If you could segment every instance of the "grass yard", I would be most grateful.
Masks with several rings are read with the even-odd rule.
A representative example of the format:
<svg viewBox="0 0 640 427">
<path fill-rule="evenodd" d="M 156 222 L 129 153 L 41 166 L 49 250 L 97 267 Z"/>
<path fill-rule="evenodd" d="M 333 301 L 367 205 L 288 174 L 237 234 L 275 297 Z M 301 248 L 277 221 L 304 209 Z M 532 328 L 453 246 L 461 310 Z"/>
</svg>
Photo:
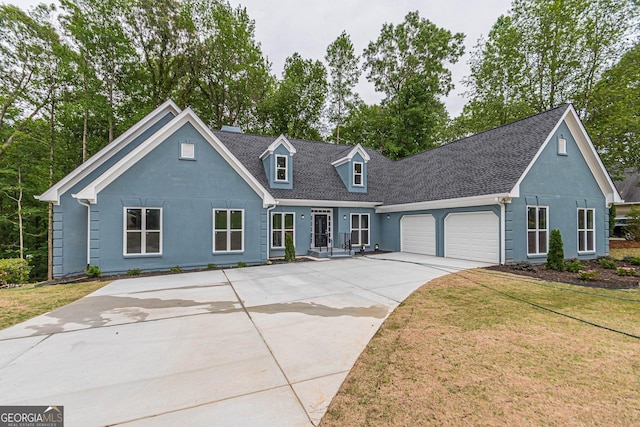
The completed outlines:
<svg viewBox="0 0 640 427">
<path fill-rule="evenodd" d="M 640 337 L 640 294 L 638 290 L 604 290 L 538 281 L 534 279 L 485 270 L 473 270 L 436 279 L 418 290 L 394 311 L 365 349 L 331 404 L 320 426 L 504 425 L 640 425 L 640 340 L 549 312 L 504 295 L 509 295 L 569 315 Z"/>
<path fill-rule="evenodd" d="M 610 256 L 615 259 L 620 259 L 620 260 L 628 256 L 635 257 L 640 257 L 640 248 L 611 248 L 610 251 Z"/>
<path fill-rule="evenodd" d="M 43 314 L 70 303 L 106 285 L 111 282 L 105 281 L 87 282 L 50 286 L 36 287 L 32 285 L 16 288 L 0 289 L 0 329 L 16 324 L 38 315 Z"/>
</svg>

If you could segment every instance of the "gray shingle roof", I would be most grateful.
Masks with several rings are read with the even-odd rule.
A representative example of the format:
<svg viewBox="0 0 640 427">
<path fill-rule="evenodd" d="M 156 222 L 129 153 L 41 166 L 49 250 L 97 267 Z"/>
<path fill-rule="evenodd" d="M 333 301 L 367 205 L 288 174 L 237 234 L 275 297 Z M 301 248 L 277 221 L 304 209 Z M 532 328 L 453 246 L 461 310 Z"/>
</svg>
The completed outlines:
<svg viewBox="0 0 640 427">
<path fill-rule="evenodd" d="M 629 169 L 625 170 L 625 174 L 626 178 L 624 181 L 618 181 L 614 182 L 615 185 L 622 199 L 626 202 L 640 202 L 640 174 L 634 167 Z"/>
<path fill-rule="evenodd" d="M 364 148 L 371 157 L 367 167 L 367 193 L 349 193 L 331 163 L 347 154 L 353 148 L 349 146 L 293 139 L 288 139 L 297 151 L 293 158 L 293 190 L 270 189 L 259 157 L 276 138 L 264 136 L 220 131 L 213 132 L 276 199 L 300 199 L 380 202 L 386 204 L 397 204 L 439 200 L 510 192 L 569 106 L 563 106 L 441 146 L 398 161 L 391 161 L 373 149 Z"/>
</svg>

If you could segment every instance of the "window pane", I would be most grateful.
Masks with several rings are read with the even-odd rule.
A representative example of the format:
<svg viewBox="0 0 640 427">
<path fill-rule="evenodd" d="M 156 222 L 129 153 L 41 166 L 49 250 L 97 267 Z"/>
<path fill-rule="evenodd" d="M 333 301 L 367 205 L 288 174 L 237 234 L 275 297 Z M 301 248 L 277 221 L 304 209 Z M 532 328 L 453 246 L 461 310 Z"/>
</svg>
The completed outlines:
<svg viewBox="0 0 640 427">
<path fill-rule="evenodd" d="M 585 237 L 585 232 L 583 231 L 579 231 L 578 234 L 578 250 L 581 251 L 585 251 L 585 242 L 586 244 Z"/>
<path fill-rule="evenodd" d="M 231 245 L 230 250 L 242 250 L 242 231 L 231 231 Z"/>
<path fill-rule="evenodd" d="M 536 228 L 536 209 L 532 207 L 528 207 L 528 229 L 532 230 Z"/>
<path fill-rule="evenodd" d="M 538 208 L 538 229 L 545 229 L 547 228 L 546 221 L 546 208 Z"/>
<path fill-rule="evenodd" d="M 277 180 L 286 180 L 286 169 L 278 169 L 277 172 Z"/>
<path fill-rule="evenodd" d="M 225 210 L 216 210 L 215 213 L 215 229 L 218 230 L 226 230 L 227 228 L 227 211 Z"/>
<path fill-rule="evenodd" d="M 360 163 L 354 163 L 354 171 L 358 174 L 360 174 L 362 171 L 362 164 Z"/>
<path fill-rule="evenodd" d="M 352 229 L 356 229 L 359 228 L 359 215 L 352 215 L 351 218 L 351 227 Z"/>
<path fill-rule="evenodd" d="M 586 250 L 590 251 L 594 251 L 595 250 L 594 239 L 594 232 L 592 231 L 587 231 L 587 243 Z"/>
<path fill-rule="evenodd" d="M 234 230 L 241 230 L 242 228 L 242 211 L 231 211 L 231 226 L 230 228 Z"/>
<path fill-rule="evenodd" d="M 160 232 L 146 232 L 146 253 L 160 253 Z"/>
<path fill-rule="evenodd" d="M 367 245 L 369 244 L 369 235 L 368 230 L 364 230 L 362 231 L 361 232 L 361 236 L 362 240 L 361 243 Z"/>
<path fill-rule="evenodd" d="M 585 227 L 584 214 L 584 210 L 582 209 L 578 209 L 578 229 L 584 229 Z"/>
<path fill-rule="evenodd" d="M 529 231 L 528 234 L 528 253 L 533 254 L 537 253 L 536 240 L 536 232 L 534 231 Z"/>
<path fill-rule="evenodd" d="M 146 209 L 146 230 L 160 230 L 160 209 Z"/>
<path fill-rule="evenodd" d="M 227 249 L 227 232 L 225 231 L 216 231 L 215 234 L 215 250 L 218 251 L 226 251 Z"/>
<path fill-rule="evenodd" d="M 354 178 L 354 184 L 359 185 L 363 184 L 362 183 L 362 176 L 360 175 L 355 175 Z"/>
<path fill-rule="evenodd" d="M 546 253 L 547 251 L 547 232 L 545 231 L 539 231 L 538 246 L 539 253 Z"/>
<path fill-rule="evenodd" d="M 366 229 L 370 228 L 369 227 L 369 223 L 368 225 L 369 219 L 368 215 L 362 215 L 361 218 L 361 228 Z"/>
<path fill-rule="evenodd" d="M 589 210 L 586 211 L 587 217 L 587 228 L 589 229 L 593 229 L 594 227 L 594 211 L 589 209 Z"/>
<path fill-rule="evenodd" d="M 360 243 L 359 244 L 358 234 L 359 234 L 357 230 L 353 230 L 351 233 L 351 244 L 354 245 L 359 245 Z"/>
<path fill-rule="evenodd" d="M 142 219 L 141 209 L 127 209 L 127 230 L 141 230 L 142 224 L 141 217 Z"/>
<path fill-rule="evenodd" d="M 272 235 L 273 237 L 272 242 L 272 246 L 275 247 L 281 247 L 283 246 L 282 241 L 282 232 L 280 231 L 273 231 Z"/>
<path fill-rule="evenodd" d="M 142 234 L 139 232 L 127 232 L 127 247 L 126 254 L 137 254 L 141 253 L 141 240 Z"/>
<path fill-rule="evenodd" d="M 272 219 L 272 229 L 281 229 L 282 227 L 282 214 L 276 213 L 274 213 Z"/>
<path fill-rule="evenodd" d="M 294 214 L 286 214 L 285 217 L 285 229 L 292 230 L 294 227 Z"/>
<path fill-rule="evenodd" d="M 277 159 L 277 167 L 280 168 L 286 168 L 286 157 L 282 156 L 278 156 Z"/>
</svg>

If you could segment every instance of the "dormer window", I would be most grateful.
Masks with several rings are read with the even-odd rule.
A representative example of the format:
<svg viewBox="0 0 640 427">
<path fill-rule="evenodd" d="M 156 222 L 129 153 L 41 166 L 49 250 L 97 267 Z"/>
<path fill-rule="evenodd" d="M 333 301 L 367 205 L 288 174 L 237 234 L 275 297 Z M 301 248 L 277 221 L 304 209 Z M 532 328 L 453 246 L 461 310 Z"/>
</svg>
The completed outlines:
<svg viewBox="0 0 640 427">
<path fill-rule="evenodd" d="M 363 186 L 363 163 L 361 162 L 353 162 L 353 185 L 356 186 Z"/>
<path fill-rule="evenodd" d="M 288 181 L 287 155 L 275 155 L 275 181 L 285 182 Z"/>
</svg>

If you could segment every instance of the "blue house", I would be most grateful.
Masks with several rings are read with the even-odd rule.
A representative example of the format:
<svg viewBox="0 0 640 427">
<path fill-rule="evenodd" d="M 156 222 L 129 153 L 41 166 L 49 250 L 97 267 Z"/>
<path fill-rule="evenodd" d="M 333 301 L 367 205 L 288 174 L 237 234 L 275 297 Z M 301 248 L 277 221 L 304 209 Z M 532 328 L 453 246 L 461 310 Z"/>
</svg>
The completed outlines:
<svg viewBox="0 0 640 427">
<path fill-rule="evenodd" d="M 368 148 L 246 134 L 237 129 L 212 131 L 189 108 L 182 110 L 169 100 L 37 198 L 54 204 L 53 260 L 54 278 L 80 274 L 90 265 L 98 265 L 105 274 L 123 273 L 130 269 L 165 270 L 177 265 L 185 269 L 215 265 L 258 264 L 284 255 L 285 235 L 292 235 L 297 254 L 339 252 L 348 245 L 368 251 L 375 248 L 481 261 L 497 264 L 521 261 L 542 262 L 546 259 L 550 229 L 561 230 L 566 258 L 592 258 L 608 254 L 608 205 L 622 201 L 571 104 L 565 105 L 395 162 Z"/>
</svg>

